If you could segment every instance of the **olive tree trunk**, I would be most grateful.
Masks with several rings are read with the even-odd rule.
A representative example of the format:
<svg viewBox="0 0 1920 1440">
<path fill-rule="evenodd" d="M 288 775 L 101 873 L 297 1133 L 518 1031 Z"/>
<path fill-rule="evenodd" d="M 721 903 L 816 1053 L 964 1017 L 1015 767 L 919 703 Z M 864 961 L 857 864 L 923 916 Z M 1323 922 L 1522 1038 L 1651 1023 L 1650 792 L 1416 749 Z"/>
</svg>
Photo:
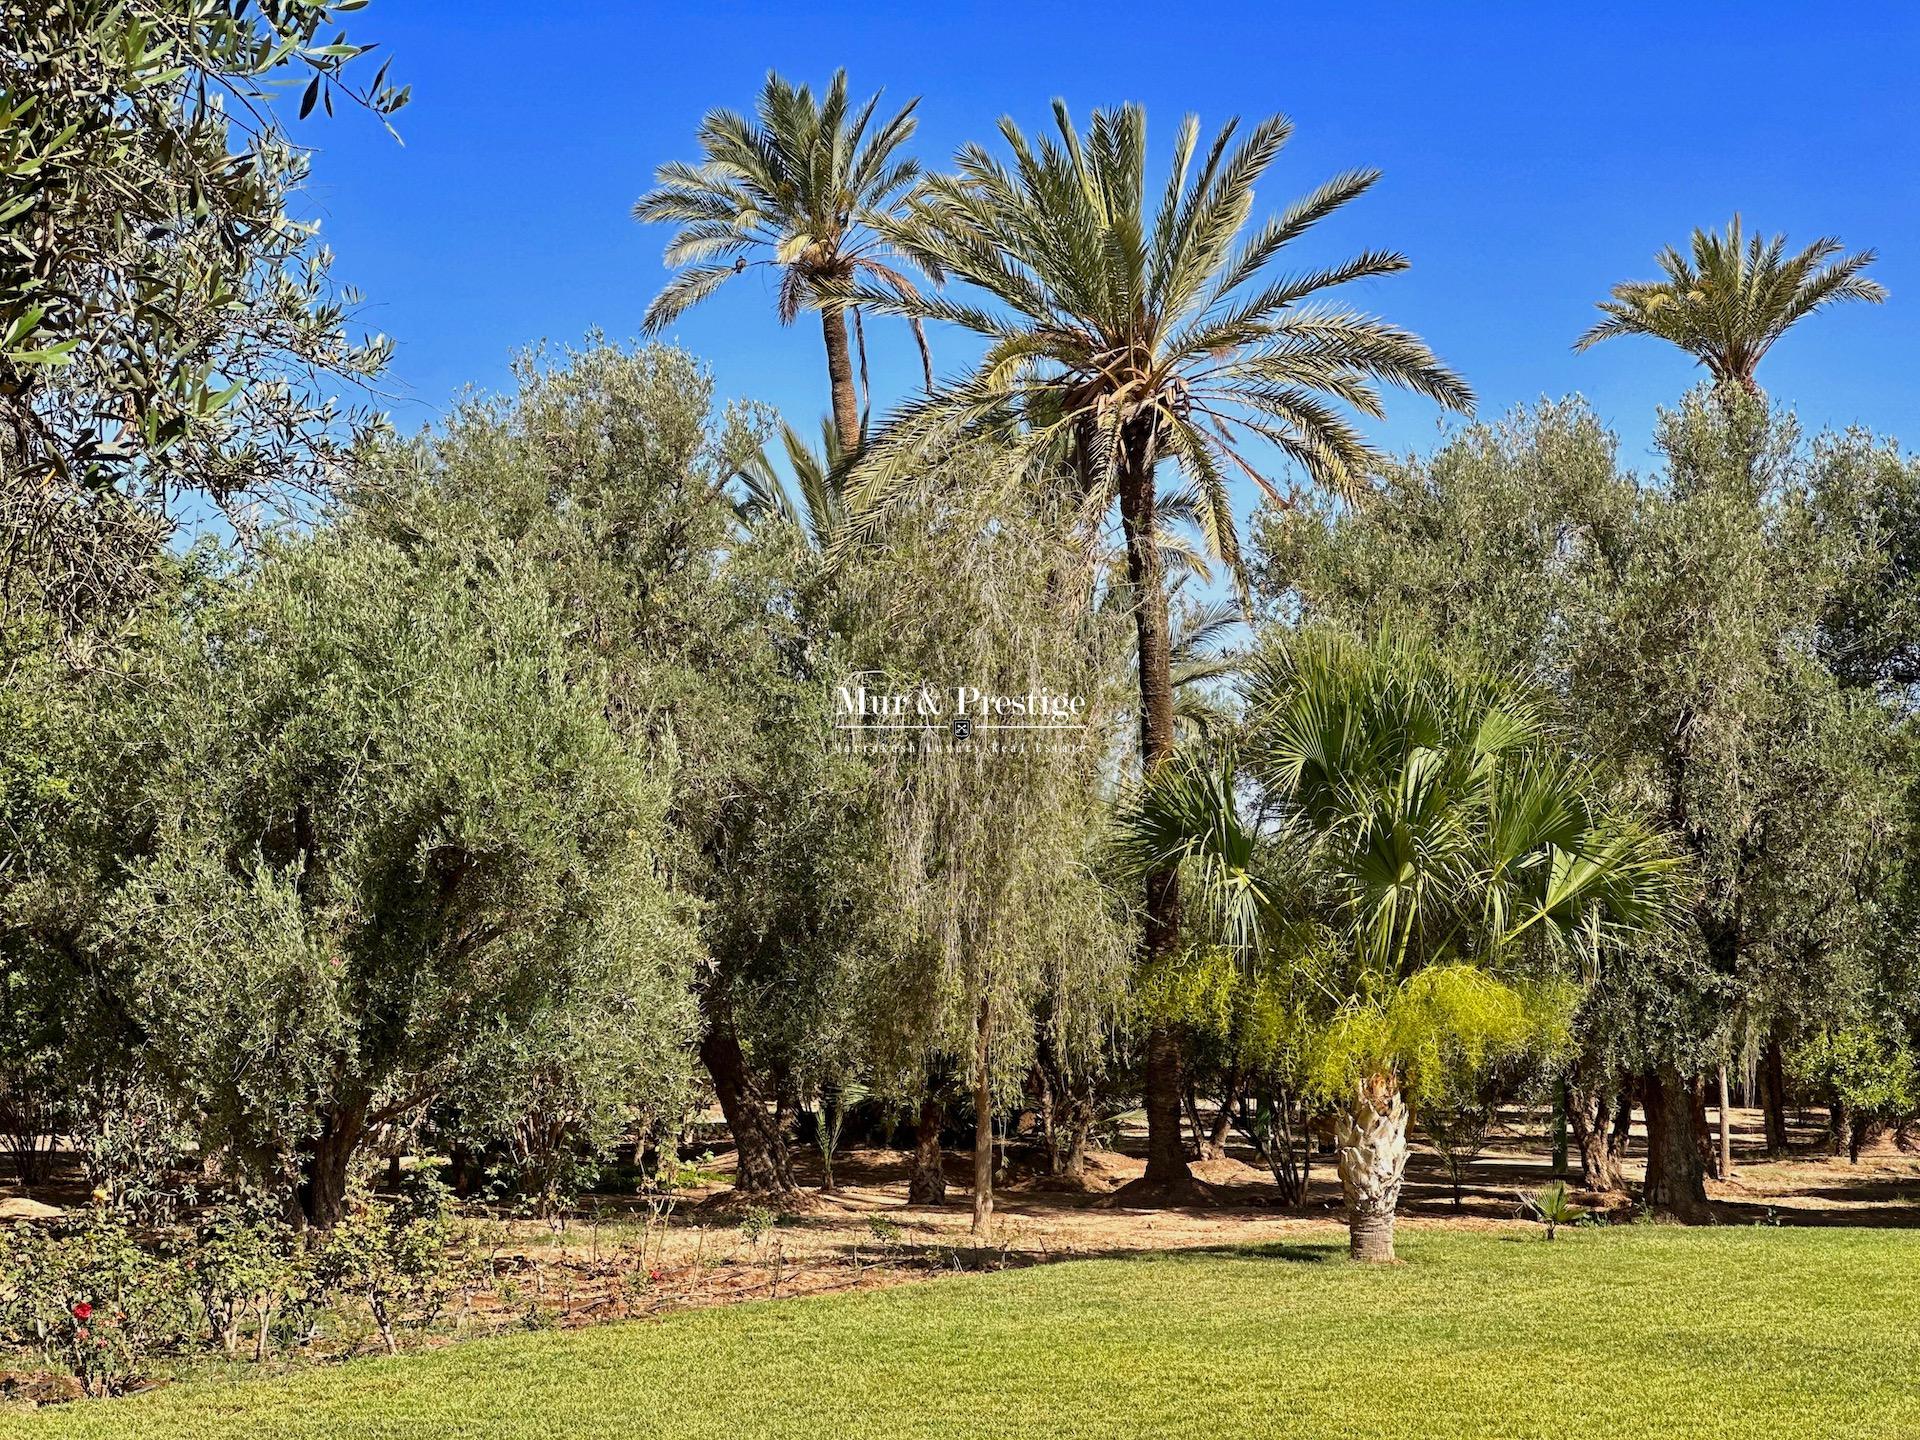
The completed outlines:
<svg viewBox="0 0 1920 1440">
<path fill-rule="evenodd" d="M 1569 1086 L 1567 1114 L 1572 1135 L 1580 1157 L 1583 1185 L 1591 1191 L 1624 1194 L 1628 1189 L 1621 1166 L 1621 1155 L 1615 1144 L 1613 1097 L 1601 1085 L 1576 1083 Z"/>
<path fill-rule="evenodd" d="M 1374 1075 L 1357 1083 L 1354 1096 L 1336 1116 L 1336 1162 L 1345 1200 L 1350 1234 L 1350 1255 L 1354 1261 L 1377 1263 L 1393 1262 L 1395 1213 L 1408 1159 L 1408 1112 L 1396 1084 L 1388 1077 Z"/>
<path fill-rule="evenodd" d="M 1695 1137 L 1692 1100 L 1693 1089 L 1674 1066 L 1662 1066 L 1642 1078 L 1642 1099 L 1648 1131 L 1648 1155 L 1644 1198 L 1648 1208 L 1689 1224 L 1710 1219 L 1704 1183 L 1704 1171 Z"/>
<path fill-rule="evenodd" d="M 735 1191 L 744 1196 L 786 1199 L 797 1190 L 784 1137 L 768 1111 L 762 1089 L 747 1063 L 729 1009 L 721 999 L 702 997 L 708 1020 L 699 1047 L 701 1060 L 707 1069 L 736 1147 Z"/>
<path fill-rule="evenodd" d="M 1789 1144 L 1786 1115 L 1786 1092 L 1784 1048 L 1778 1034 L 1769 1034 L 1763 1052 L 1761 1068 L 1761 1084 L 1767 1154 L 1772 1158 L 1788 1154 Z"/>
<path fill-rule="evenodd" d="M 322 1230 L 330 1229 L 344 1218 L 353 1161 L 367 1133 L 367 1117 L 372 1098 L 364 1092 L 352 1092 L 322 1112 L 319 1132 L 303 1145 L 298 1199 L 298 1223 Z"/>
<path fill-rule="evenodd" d="M 1728 1067 L 1723 1060 L 1717 1070 L 1718 1131 L 1717 1178 L 1725 1182 L 1732 1178 L 1731 1127 Z"/>
</svg>

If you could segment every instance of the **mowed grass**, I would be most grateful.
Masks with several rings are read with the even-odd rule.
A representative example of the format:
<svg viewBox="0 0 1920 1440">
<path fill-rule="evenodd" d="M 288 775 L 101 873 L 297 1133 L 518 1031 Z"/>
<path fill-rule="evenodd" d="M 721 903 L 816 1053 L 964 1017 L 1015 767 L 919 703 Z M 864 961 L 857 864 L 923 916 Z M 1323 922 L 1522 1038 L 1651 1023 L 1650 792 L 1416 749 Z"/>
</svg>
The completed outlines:
<svg viewBox="0 0 1920 1440">
<path fill-rule="evenodd" d="M 832 1437 L 1424 1437 L 1913 1437 L 1920 1429 L 1920 1231 L 1625 1228 L 1566 1232 L 1552 1245 L 1523 1232 L 1402 1232 L 1403 1265 L 1377 1271 L 1350 1266 L 1337 1243 L 1076 1262 L 815 1300 L 757 1302 L 598 1329 L 477 1341 L 425 1355 L 354 1363 L 279 1379 L 188 1383 L 126 1401 L 86 1403 L 0 1420 L 4 1437 L 327 1437 Z"/>
</svg>

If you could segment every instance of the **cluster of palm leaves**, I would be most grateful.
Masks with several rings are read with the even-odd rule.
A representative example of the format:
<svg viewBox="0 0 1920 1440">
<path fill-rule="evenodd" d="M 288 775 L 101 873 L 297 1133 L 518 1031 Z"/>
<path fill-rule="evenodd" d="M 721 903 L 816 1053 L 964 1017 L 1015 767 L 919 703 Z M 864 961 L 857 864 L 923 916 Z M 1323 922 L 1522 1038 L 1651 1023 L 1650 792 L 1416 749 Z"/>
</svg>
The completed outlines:
<svg viewBox="0 0 1920 1440">
<path fill-rule="evenodd" d="M 735 483 L 734 509 L 744 527 L 751 530 L 771 525 L 789 526 L 802 535 L 815 551 L 826 552 L 838 543 L 846 524 L 844 453 L 837 428 L 830 417 L 822 422 L 819 446 L 809 446 L 805 436 L 791 424 L 782 424 L 778 441 L 792 479 L 791 485 L 782 478 L 770 446 L 752 453 L 730 477 Z"/>
<path fill-rule="evenodd" d="M 1616 947 L 1667 924 L 1680 898 L 1679 859 L 1661 838 L 1607 800 L 1601 778 L 1569 756 L 1531 698 L 1501 678 L 1457 672 L 1427 652 L 1384 640 L 1368 645 L 1311 629 L 1264 645 L 1249 661 L 1242 688 L 1247 718 L 1231 742 L 1191 748 L 1138 786 L 1121 814 L 1121 845 L 1132 868 L 1180 871 L 1187 932 L 1196 944 L 1228 944 L 1253 964 L 1284 969 L 1309 982 L 1331 1007 L 1380 1001 L 1408 977 L 1434 965 L 1465 962 L 1512 973 L 1562 962 L 1590 968 Z"/>
<path fill-rule="evenodd" d="M 844 321 L 830 291 L 866 275 L 912 291 L 912 282 L 897 267 L 871 222 L 889 212 L 920 177 L 918 163 L 900 153 L 915 132 L 914 101 L 875 126 L 879 93 L 857 107 L 850 101 L 843 70 L 817 99 L 811 89 L 769 74 L 754 118 L 718 108 L 704 118 L 697 137 L 705 156 L 699 163 L 669 162 L 657 170 L 657 185 L 633 206 L 637 220 L 678 225 L 664 258 L 679 271 L 648 307 L 644 324 L 655 333 L 735 276 L 763 266 L 778 272 L 777 311 L 783 325 L 809 309 L 821 309 L 828 324 L 830 367 L 844 364 Z M 852 376 L 835 373 L 836 421 L 844 448 L 856 448 L 863 426 L 841 405 L 838 392 Z M 866 348 L 859 336 L 863 379 Z"/>
<path fill-rule="evenodd" d="M 1196 520 L 1210 551 L 1235 566 L 1237 542 L 1226 476 L 1238 471 L 1276 498 L 1283 492 L 1249 438 L 1347 494 L 1360 487 L 1378 458 L 1340 407 L 1378 417 L 1381 383 L 1408 387 L 1451 406 L 1469 406 L 1472 394 L 1415 336 L 1377 318 L 1316 299 L 1332 287 L 1405 269 L 1405 257 L 1382 249 L 1278 278 L 1269 272 L 1287 246 L 1376 183 L 1374 170 L 1344 172 L 1249 230 L 1255 187 L 1290 135 L 1290 123 L 1277 116 L 1240 133 L 1230 121 L 1203 152 L 1196 120 L 1184 122 L 1157 199 L 1147 181 L 1146 115 L 1137 105 L 1095 112 L 1084 139 L 1056 104 L 1056 136 L 1030 140 L 1010 121 L 1001 122 L 1010 161 L 968 144 L 950 175 L 927 176 L 897 154 L 912 132 L 911 105 L 869 136 L 876 99 L 852 108 L 842 72 L 821 98 L 770 75 L 755 120 L 719 109 L 702 122 L 702 162 L 665 164 L 635 215 L 680 225 L 665 258 L 681 270 L 651 305 L 647 326 L 656 329 L 755 264 L 778 269 L 781 319 L 822 305 L 947 322 L 989 342 L 977 367 L 896 412 L 863 458 L 851 508 L 865 531 L 914 480 L 922 457 L 968 435 L 995 434 L 1038 471 L 1070 467 L 1087 490 L 1089 515 L 1105 514 L 1121 464 L 1175 460 L 1191 488 L 1173 507 Z"/>
<path fill-rule="evenodd" d="M 1784 235 L 1744 237 L 1741 219 L 1736 214 L 1724 234 L 1697 229 L 1692 236 L 1690 256 L 1669 245 L 1657 257 L 1662 280 L 1621 282 L 1599 307 L 1606 317 L 1581 336 L 1574 347 L 1583 350 L 1606 339 L 1635 334 L 1665 339 L 1695 357 L 1718 383 L 1758 394 L 1755 372 L 1761 359 L 1794 324 L 1821 308 L 1847 301 L 1881 302 L 1887 290 L 1862 274 L 1877 257 L 1872 249 L 1845 255 L 1839 240 L 1824 236 L 1789 256 Z"/>
<path fill-rule="evenodd" d="M 987 341 L 972 372 L 899 409 L 868 456 L 855 508 L 873 515 L 912 480 L 915 457 L 959 434 L 987 431 L 1003 435 L 1011 457 L 1044 470 L 1070 464 L 1087 494 L 1089 514 L 1104 515 L 1125 472 L 1171 458 L 1191 486 L 1207 547 L 1233 567 L 1239 553 L 1226 475 L 1236 470 L 1277 500 L 1283 491 L 1245 441 L 1264 441 L 1318 482 L 1352 494 L 1378 458 L 1339 406 L 1378 417 L 1380 383 L 1407 387 L 1451 406 L 1468 407 L 1472 394 L 1416 336 L 1351 308 L 1314 303 L 1321 291 L 1406 268 L 1403 255 L 1371 249 L 1340 263 L 1275 277 L 1269 269 L 1287 246 L 1376 183 L 1377 171 L 1343 173 L 1249 230 L 1255 187 L 1291 133 L 1284 117 L 1263 120 L 1237 142 L 1238 124 L 1229 121 L 1202 154 L 1197 120 L 1185 120 L 1157 196 L 1147 177 L 1146 114 L 1133 104 L 1094 112 L 1084 138 L 1057 102 L 1054 135 L 1031 140 L 1010 120 L 1000 122 L 1008 160 L 972 144 L 957 154 L 955 174 L 926 177 L 899 212 L 874 222 L 894 248 L 949 288 L 922 291 L 879 275 L 846 288 L 848 299 L 877 312 L 946 322 Z"/>
</svg>

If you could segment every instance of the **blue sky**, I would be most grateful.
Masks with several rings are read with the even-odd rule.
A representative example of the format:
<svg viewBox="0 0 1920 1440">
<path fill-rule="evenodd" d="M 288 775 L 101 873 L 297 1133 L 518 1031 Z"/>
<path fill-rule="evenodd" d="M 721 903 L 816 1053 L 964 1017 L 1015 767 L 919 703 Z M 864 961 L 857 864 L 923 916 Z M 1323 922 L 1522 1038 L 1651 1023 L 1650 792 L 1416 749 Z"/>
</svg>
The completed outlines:
<svg viewBox="0 0 1920 1440">
<path fill-rule="evenodd" d="M 1655 249 L 1742 210 L 1750 226 L 1878 248 L 1888 305 L 1848 307 L 1810 320 L 1762 366 L 1761 381 L 1813 425 L 1862 423 L 1913 442 L 1919 434 L 1920 268 L 1919 7 L 1708 6 L 1346 5 L 1181 6 L 550 4 L 488 0 L 378 0 L 354 18 L 353 38 L 379 41 L 416 98 L 398 118 L 403 147 L 360 114 L 295 127 L 317 150 L 312 202 L 338 255 L 337 274 L 367 294 L 366 320 L 398 340 L 391 410 L 406 430 L 439 416 L 464 385 L 503 386 L 510 352 L 534 340 L 576 340 L 592 326 L 628 339 L 662 280 L 663 231 L 637 226 L 628 210 L 661 160 L 696 157 L 693 130 L 710 106 L 750 107 L 767 68 L 818 84 L 844 64 L 857 92 L 922 97 L 917 154 L 935 166 L 1008 113 L 1033 130 L 1058 94 L 1079 113 L 1125 99 L 1145 104 L 1159 160 L 1182 113 L 1196 111 L 1208 130 L 1230 116 L 1290 115 L 1297 131 L 1258 194 L 1262 214 L 1345 167 L 1380 167 L 1383 183 L 1301 246 L 1301 263 L 1376 245 L 1405 251 L 1413 270 L 1346 291 L 1353 302 L 1421 332 L 1479 391 L 1483 413 L 1578 390 L 1624 435 L 1630 461 L 1644 459 L 1654 411 L 1698 378 L 1684 358 L 1653 341 L 1622 340 L 1577 357 L 1568 348 L 1614 280 L 1651 274 Z M 817 322 L 778 327 L 769 290 L 753 271 L 680 320 L 673 336 L 711 363 L 721 395 L 763 399 L 810 427 L 827 403 Z M 905 330 L 878 322 L 868 330 L 880 406 L 912 384 L 916 363 Z M 1429 446 L 1441 419 L 1427 402 L 1402 398 L 1376 436 L 1394 450 Z M 934 335 L 936 361 L 959 362 L 963 347 Z"/>
</svg>

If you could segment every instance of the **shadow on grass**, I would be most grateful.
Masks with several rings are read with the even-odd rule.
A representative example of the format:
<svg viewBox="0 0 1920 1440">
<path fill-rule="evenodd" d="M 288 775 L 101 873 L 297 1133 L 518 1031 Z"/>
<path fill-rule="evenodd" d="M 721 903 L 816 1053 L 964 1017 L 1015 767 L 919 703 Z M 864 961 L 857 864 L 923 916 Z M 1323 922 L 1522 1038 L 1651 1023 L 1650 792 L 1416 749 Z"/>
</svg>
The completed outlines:
<svg viewBox="0 0 1920 1440">
<path fill-rule="evenodd" d="M 1119 1247 L 1108 1250 L 1076 1251 L 1069 1257 L 1061 1257 L 1062 1262 L 1096 1259 L 1141 1260 L 1165 1259 L 1182 1261 L 1196 1259 L 1275 1260 L 1293 1264 L 1323 1264 L 1347 1259 L 1347 1244 L 1343 1241 L 1321 1244 L 1286 1241 L 1271 1241 L 1248 1244 L 1208 1244 L 1149 1251 Z"/>
</svg>

